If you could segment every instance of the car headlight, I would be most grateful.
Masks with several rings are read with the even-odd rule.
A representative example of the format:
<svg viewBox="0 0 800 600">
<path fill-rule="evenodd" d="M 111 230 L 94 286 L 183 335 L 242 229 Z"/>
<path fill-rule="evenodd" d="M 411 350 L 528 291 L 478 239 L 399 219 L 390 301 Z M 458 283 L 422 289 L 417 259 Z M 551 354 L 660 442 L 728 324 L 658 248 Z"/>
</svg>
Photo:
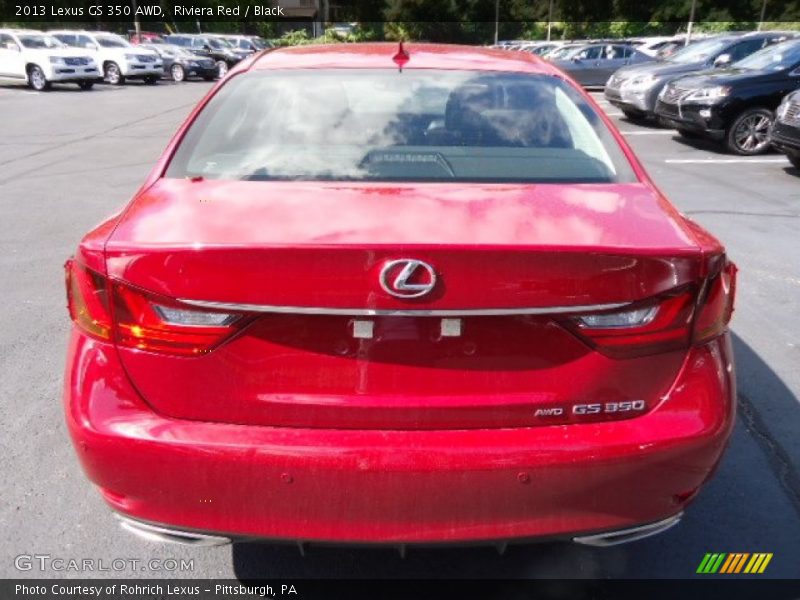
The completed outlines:
<svg viewBox="0 0 800 600">
<path fill-rule="evenodd" d="M 650 88 L 657 83 L 657 78 L 651 74 L 647 74 L 645 75 L 640 75 L 623 81 L 621 86 L 628 89 L 638 89 L 645 90 Z"/>
<path fill-rule="evenodd" d="M 713 102 L 728 96 L 732 89 L 728 86 L 715 86 L 709 87 L 701 88 L 690 93 L 684 98 L 684 101 L 700 101 Z"/>
<path fill-rule="evenodd" d="M 125 60 L 129 61 L 133 61 L 137 60 L 137 56 L 134 54 L 125 54 L 124 56 Z"/>
<path fill-rule="evenodd" d="M 778 107 L 776 111 L 776 118 L 780 120 L 784 119 L 789 108 L 789 102 L 783 101 Z"/>
<path fill-rule="evenodd" d="M 60 57 L 52 56 L 50 57 L 49 58 L 49 62 L 52 64 L 56 65 L 65 64 L 65 61 L 63 57 Z"/>
</svg>

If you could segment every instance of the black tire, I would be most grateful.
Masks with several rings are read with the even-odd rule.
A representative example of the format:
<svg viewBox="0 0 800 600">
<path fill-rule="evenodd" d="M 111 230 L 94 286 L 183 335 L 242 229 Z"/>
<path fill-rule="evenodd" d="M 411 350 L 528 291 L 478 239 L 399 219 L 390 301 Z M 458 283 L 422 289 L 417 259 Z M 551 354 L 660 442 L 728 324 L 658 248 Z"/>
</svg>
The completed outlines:
<svg viewBox="0 0 800 600">
<path fill-rule="evenodd" d="M 79 88 L 84 91 L 88 91 L 92 89 L 94 85 L 94 81 L 83 81 L 78 83 Z"/>
<path fill-rule="evenodd" d="M 740 155 L 751 156 L 766 153 L 770 148 L 769 130 L 773 120 L 773 113 L 767 109 L 759 108 L 753 108 L 744 111 L 736 118 L 728 128 L 725 135 L 725 146 L 730 152 Z"/>
<path fill-rule="evenodd" d="M 646 120 L 646 114 L 636 111 L 621 109 L 622 113 L 628 120 L 636 122 L 641 122 Z"/>
<path fill-rule="evenodd" d="M 48 91 L 51 87 L 51 83 L 47 80 L 43 70 L 38 65 L 32 65 L 28 70 L 28 85 L 33 89 L 37 91 Z"/>
<path fill-rule="evenodd" d="M 148 76 L 144 78 L 144 83 L 147 85 L 155 85 L 158 83 L 159 77 L 157 76 Z"/>
<path fill-rule="evenodd" d="M 104 67 L 104 77 L 107 82 L 112 85 L 123 85 L 125 82 L 125 77 L 123 76 L 119 67 L 116 63 L 112 62 L 108 62 Z"/>
<path fill-rule="evenodd" d="M 700 133 L 685 129 L 679 128 L 675 131 L 682 137 L 689 139 L 699 139 L 702 137 Z"/>
<path fill-rule="evenodd" d="M 170 74 L 173 81 L 178 82 L 183 82 L 186 78 L 186 72 L 183 66 L 179 64 L 173 64 L 170 68 Z"/>
<path fill-rule="evenodd" d="M 228 73 L 229 67 L 227 63 L 222 60 L 216 61 L 217 71 L 217 77 L 222 78 Z"/>
<path fill-rule="evenodd" d="M 795 169 L 800 169 L 800 154 L 791 154 L 787 153 L 786 155 L 789 161 Z"/>
</svg>

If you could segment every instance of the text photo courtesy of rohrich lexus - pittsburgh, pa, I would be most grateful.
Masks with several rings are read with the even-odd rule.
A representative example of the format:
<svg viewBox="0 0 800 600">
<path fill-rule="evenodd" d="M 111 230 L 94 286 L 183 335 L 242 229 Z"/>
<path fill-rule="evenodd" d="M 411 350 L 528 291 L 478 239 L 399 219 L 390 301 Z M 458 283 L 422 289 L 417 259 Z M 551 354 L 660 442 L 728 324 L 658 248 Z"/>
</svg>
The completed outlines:
<svg viewBox="0 0 800 600">
<path fill-rule="evenodd" d="M 0 469 L 0 598 L 35 600 L 335 599 L 800 599 L 800 1 L 781 0 L 0 0 Z"/>
</svg>

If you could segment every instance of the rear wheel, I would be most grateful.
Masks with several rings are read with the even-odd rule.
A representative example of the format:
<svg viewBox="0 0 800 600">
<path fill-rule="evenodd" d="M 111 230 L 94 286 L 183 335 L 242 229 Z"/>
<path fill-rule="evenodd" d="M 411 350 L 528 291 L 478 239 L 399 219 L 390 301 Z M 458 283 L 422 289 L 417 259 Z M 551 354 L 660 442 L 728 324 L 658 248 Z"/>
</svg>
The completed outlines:
<svg viewBox="0 0 800 600">
<path fill-rule="evenodd" d="M 179 64 L 173 64 L 170 69 L 170 73 L 173 81 L 178 82 L 182 82 L 186 79 L 186 74 L 185 70 L 183 66 Z"/>
<path fill-rule="evenodd" d="M 42 69 L 36 65 L 32 65 L 28 71 L 28 83 L 31 88 L 37 91 L 46 91 L 50 89 L 51 83 L 47 79 Z"/>
<path fill-rule="evenodd" d="M 95 82 L 91 81 L 83 81 L 78 83 L 79 88 L 82 90 L 87 91 L 92 89 Z"/>
<path fill-rule="evenodd" d="M 145 84 L 150 85 L 155 85 L 158 83 L 159 77 L 155 76 L 149 76 L 144 79 Z"/>
<path fill-rule="evenodd" d="M 218 77 L 220 78 L 224 77 L 227 73 L 229 68 L 226 62 L 221 60 L 216 62 Z"/>
<path fill-rule="evenodd" d="M 109 84 L 114 85 L 120 85 L 124 84 L 125 80 L 118 65 L 114 62 L 110 62 L 105 65 L 104 73 L 105 77 Z"/>
<path fill-rule="evenodd" d="M 726 132 L 725 143 L 728 150 L 738 155 L 755 155 L 765 153 L 770 148 L 769 131 L 773 117 L 772 112 L 766 109 L 754 108 L 745 111 L 736 118 Z"/>
<path fill-rule="evenodd" d="M 800 169 L 800 154 L 796 153 L 787 153 L 786 155 L 789 161 L 792 165 L 794 167 L 798 169 Z"/>
</svg>

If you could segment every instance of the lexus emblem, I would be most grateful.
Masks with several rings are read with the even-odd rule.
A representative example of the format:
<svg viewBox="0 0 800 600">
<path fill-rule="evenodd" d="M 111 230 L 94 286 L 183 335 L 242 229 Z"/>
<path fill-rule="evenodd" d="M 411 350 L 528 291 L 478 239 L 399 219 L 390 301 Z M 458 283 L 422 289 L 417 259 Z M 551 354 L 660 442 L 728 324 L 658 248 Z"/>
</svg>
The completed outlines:
<svg viewBox="0 0 800 600">
<path fill-rule="evenodd" d="M 396 259 L 388 262 L 382 267 L 379 280 L 382 289 L 392 296 L 400 298 L 414 298 L 423 296 L 431 292 L 436 284 L 436 273 L 430 265 L 422 261 L 414 259 Z"/>
</svg>

